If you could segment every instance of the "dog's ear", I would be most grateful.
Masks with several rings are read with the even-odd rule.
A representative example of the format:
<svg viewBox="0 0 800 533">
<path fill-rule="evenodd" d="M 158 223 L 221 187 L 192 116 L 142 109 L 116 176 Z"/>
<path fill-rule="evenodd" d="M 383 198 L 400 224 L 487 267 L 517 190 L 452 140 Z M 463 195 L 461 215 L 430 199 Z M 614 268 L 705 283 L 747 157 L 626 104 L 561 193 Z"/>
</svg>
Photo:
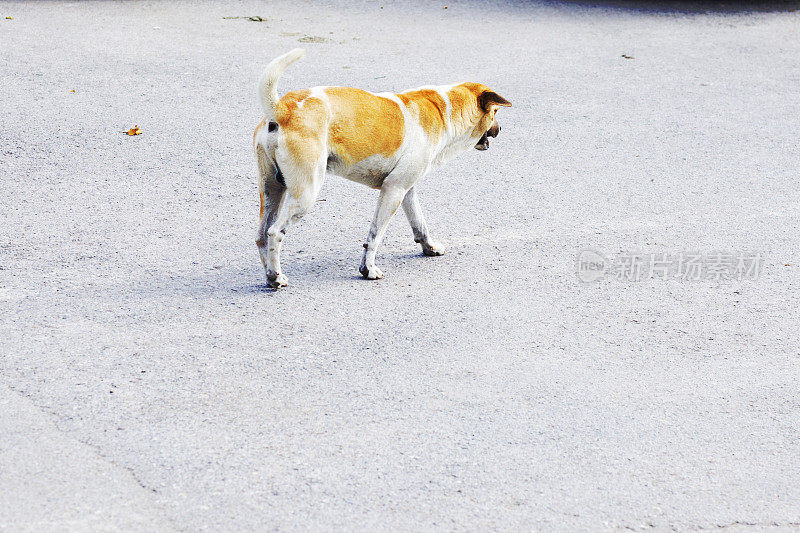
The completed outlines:
<svg viewBox="0 0 800 533">
<path fill-rule="evenodd" d="M 510 107 L 513 105 L 511 103 L 501 96 L 493 91 L 487 90 L 480 94 L 478 101 L 481 108 L 485 111 L 489 111 L 492 105 L 497 105 L 506 107 Z"/>
</svg>

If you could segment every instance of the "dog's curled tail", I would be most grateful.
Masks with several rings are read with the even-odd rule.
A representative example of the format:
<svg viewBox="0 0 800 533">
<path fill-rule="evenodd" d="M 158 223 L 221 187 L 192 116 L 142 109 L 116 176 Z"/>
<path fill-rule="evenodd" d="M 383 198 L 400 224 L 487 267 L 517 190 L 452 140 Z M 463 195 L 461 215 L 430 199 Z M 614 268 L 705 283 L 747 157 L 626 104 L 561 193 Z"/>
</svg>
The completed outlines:
<svg viewBox="0 0 800 533">
<path fill-rule="evenodd" d="M 306 54 L 304 49 L 296 48 L 285 54 L 278 57 L 271 61 L 264 71 L 259 81 L 258 88 L 259 99 L 265 114 L 269 120 L 275 120 L 275 109 L 279 101 L 277 90 L 277 83 L 282 74 L 291 64 L 300 59 Z"/>
</svg>

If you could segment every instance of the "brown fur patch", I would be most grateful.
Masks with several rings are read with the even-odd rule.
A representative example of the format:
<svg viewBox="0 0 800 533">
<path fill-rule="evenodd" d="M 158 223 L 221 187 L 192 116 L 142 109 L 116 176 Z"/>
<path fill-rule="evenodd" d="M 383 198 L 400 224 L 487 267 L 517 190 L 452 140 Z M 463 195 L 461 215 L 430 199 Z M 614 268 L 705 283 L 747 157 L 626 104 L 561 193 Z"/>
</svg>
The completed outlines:
<svg viewBox="0 0 800 533">
<path fill-rule="evenodd" d="M 303 101 L 309 96 L 311 91 L 307 89 L 289 92 L 281 98 L 276 106 L 275 111 L 276 118 L 279 125 L 283 126 L 286 121 L 290 119 L 298 107 L 299 102 Z"/>
<path fill-rule="evenodd" d="M 259 219 L 263 218 L 264 213 L 265 209 L 265 205 L 264 192 L 260 192 L 259 195 L 260 204 L 259 211 Z"/>
<path fill-rule="evenodd" d="M 377 154 L 388 157 L 395 153 L 402 143 L 404 132 L 404 120 L 399 105 L 390 99 L 377 96 L 360 89 L 341 87 L 330 87 L 325 90 L 331 104 L 332 116 L 328 131 L 329 150 L 350 164 L 356 163 L 366 158 Z"/>
<path fill-rule="evenodd" d="M 446 104 L 444 100 L 437 91 L 429 89 L 421 89 L 398 94 L 398 98 L 403 102 L 412 114 L 416 116 L 419 122 L 431 141 L 436 142 L 440 139 L 446 129 L 444 115 L 446 111 Z"/>
<path fill-rule="evenodd" d="M 460 86 L 465 88 L 471 92 L 476 98 L 485 91 L 489 90 L 489 88 L 481 83 L 469 82 L 463 82 Z"/>
<path fill-rule="evenodd" d="M 447 93 L 451 103 L 451 119 L 456 130 L 462 132 L 466 129 L 471 129 L 472 125 L 478 120 L 479 116 L 482 112 L 478 107 L 478 97 L 473 86 L 478 84 L 466 83 L 454 87 Z"/>
</svg>

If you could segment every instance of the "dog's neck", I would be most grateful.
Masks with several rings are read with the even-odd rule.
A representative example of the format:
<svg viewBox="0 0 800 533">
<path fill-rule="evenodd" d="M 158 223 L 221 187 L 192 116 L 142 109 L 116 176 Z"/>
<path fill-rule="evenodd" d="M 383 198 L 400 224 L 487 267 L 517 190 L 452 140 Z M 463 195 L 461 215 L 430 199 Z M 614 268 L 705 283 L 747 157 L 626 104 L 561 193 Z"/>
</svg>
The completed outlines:
<svg viewBox="0 0 800 533">
<path fill-rule="evenodd" d="M 477 120 L 471 117 L 465 117 L 460 121 L 456 121 L 448 114 L 442 114 L 446 117 L 445 126 L 446 124 L 445 133 L 439 141 L 434 158 L 432 162 L 432 167 L 438 167 L 448 162 L 461 153 L 474 148 L 481 134 L 475 131 Z"/>
<path fill-rule="evenodd" d="M 440 141 L 439 146 L 432 162 L 432 167 L 438 167 L 448 162 L 458 155 L 470 149 L 474 149 L 477 139 L 472 136 L 471 132 L 451 137 L 447 142 Z"/>
</svg>

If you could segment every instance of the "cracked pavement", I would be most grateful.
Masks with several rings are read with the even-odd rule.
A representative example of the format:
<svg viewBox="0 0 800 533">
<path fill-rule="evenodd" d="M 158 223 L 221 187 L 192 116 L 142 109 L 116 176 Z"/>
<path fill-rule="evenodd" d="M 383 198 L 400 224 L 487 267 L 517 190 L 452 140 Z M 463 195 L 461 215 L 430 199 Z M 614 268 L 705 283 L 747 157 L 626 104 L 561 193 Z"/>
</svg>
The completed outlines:
<svg viewBox="0 0 800 533">
<path fill-rule="evenodd" d="M 0 218 L 0 531 L 495 530 L 584 531 L 630 529 L 797 530 L 800 526 L 800 448 L 798 219 L 800 14 L 783 5 L 689 11 L 645 3 L 495 2 L 410 3 L 411 2 L 4 2 L 0 8 Z M 277 293 L 266 290 L 254 240 L 258 202 L 250 135 L 261 117 L 254 86 L 268 60 L 297 45 L 309 52 L 282 77 L 280 91 L 323 84 L 350 85 L 378 91 L 468 80 L 484 82 L 515 104 L 498 115 L 503 131 L 488 151 L 468 153 L 422 180 L 420 196 L 432 233 L 449 250 L 443 258 L 423 258 L 401 213 L 393 220 L 377 259 L 386 279 L 361 281 L 357 268 L 377 194 L 361 186 L 330 176 L 315 208 L 285 239 L 283 261 L 291 286 Z M 757 280 L 577 280 L 576 256 L 588 249 L 611 255 L 627 252 L 758 252 L 764 259 Z M 134 138 L 120 133 L 136 124 L 143 132 Z"/>
</svg>

